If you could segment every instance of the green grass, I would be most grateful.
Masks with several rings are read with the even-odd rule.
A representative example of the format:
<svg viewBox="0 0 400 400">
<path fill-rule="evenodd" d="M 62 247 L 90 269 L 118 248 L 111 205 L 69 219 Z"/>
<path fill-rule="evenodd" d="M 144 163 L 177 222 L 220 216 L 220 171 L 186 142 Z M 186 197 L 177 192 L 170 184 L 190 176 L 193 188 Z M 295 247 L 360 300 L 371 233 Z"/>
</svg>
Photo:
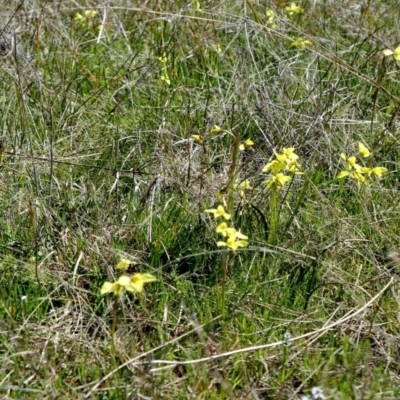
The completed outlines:
<svg viewBox="0 0 400 400">
<path fill-rule="evenodd" d="M 0 30 L 5 38 L 0 57 L 0 268 L 0 397 L 10 399 L 125 399 L 129 398 L 204 399 L 300 399 L 316 387 L 322 388 L 327 399 L 399 399 L 399 349 L 399 201 L 398 188 L 400 92 L 398 82 L 399 65 L 393 57 L 382 57 L 384 48 L 396 49 L 400 42 L 399 11 L 397 1 L 300 1 L 304 13 L 288 17 L 285 1 L 200 1 L 198 10 L 195 2 L 163 1 L 105 3 L 45 2 L 30 0 L 13 7 L 3 0 Z M 122 256 L 136 262 L 129 273 L 146 272 L 158 277 L 141 295 L 123 294 L 119 302 L 114 356 L 111 348 L 112 295 L 100 296 L 102 282 L 115 280 L 121 273 L 114 268 Z M 293 146 L 304 171 L 276 193 L 276 206 L 262 169 L 279 151 Z M 369 167 L 384 166 L 388 172 L 366 187 L 351 179 L 335 179 L 346 166 L 339 154 L 357 155 L 360 140 L 373 152 L 370 158 L 358 162 Z M 230 224 L 248 236 L 250 246 L 233 251 L 215 245 L 223 238 L 214 231 L 220 221 L 203 211 L 220 205 L 222 196 L 229 203 Z M 237 163 L 232 165 L 236 134 L 241 144 L 250 137 L 255 145 L 238 154 Z M 231 186 L 248 179 L 252 186 L 243 200 Z M 81 23 L 75 16 L 93 8 L 98 15 Z M 299 36 L 311 42 L 303 49 L 290 45 Z M 266 9 L 274 11 L 276 28 L 268 24 Z M 199 134 L 205 141 L 203 145 L 191 137 Z M 210 134 L 216 124 L 223 132 Z M 290 332 L 289 345 L 281 343 Z"/>
</svg>

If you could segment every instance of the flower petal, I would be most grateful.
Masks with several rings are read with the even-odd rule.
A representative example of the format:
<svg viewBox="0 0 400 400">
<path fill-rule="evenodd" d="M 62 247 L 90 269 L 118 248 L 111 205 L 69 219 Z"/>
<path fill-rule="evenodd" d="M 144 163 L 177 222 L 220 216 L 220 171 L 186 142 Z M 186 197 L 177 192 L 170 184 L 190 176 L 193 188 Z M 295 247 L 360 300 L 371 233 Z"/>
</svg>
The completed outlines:
<svg viewBox="0 0 400 400">
<path fill-rule="evenodd" d="M 359 149 L 359 153 L 365 158 L 369 157 L 371 154 L 369 150 L 363 143 L 359 142 L 358 145 Z"/>
<path fill-rule="evenodd" d="M 109 282 L 104 282 L 100 291 L 101 295 L 103 295 L 105 294 L 113 291 L 113 288 L 114 284 Z"/>
<path fill-rule="evenodd" d="M 349 172 L 347 171 L 341 171 L 337 176 L 336 178 L 338 179 L 342 179 L 343 178 L 349 176 Z"/>
<path fill-rule="evenodd" d="M 116 269 L 123 270 L 125 270 L 130 266 L 131 262 L 130 260 L 122 258 L 118 263 L 116 267 Z"/>
</svg>

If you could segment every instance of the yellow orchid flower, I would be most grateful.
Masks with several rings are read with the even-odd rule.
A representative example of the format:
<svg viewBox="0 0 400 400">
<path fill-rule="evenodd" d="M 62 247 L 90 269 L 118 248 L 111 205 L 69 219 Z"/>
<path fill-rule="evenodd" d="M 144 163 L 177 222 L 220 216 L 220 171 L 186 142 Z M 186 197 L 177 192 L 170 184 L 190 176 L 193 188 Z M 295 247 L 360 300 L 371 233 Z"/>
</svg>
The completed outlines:
<svg viewBox="0 0 400 400">
<path fill-rule="evenodd" d="M 277 26 L 275 22 L 274 23 L 275 16 L 274 12 L 270 9 L 266 9 L 266 15 L 267 19 L 266 24 L 267 25 L 273 29 L 275 29 Z"/>
<path fill-rule="evenodd" d="M 119 296 L 125 290 L 131 292 L 136 292 L 141 293 L 143 289 L 144 284 L 147 283 L 156 281 L 156 277 L 150 274 L 146 273 L 136 273 L 131 277 L 124 275 L 120 277 L 117 281 L 113 283 L 105 281 L 100 291 L 101 295 L 108 293 L 113 292 L 115 296 Z"/>
<path fill-rule="evenodd" d="M 369 150 L 363 143 L 359 142 L 358 145 L 359 149 L 359 153 L 365 158 L 369 157 L 371 154 Z"/>
<path fill-rule="evenodd" d="M 97 12 L 94 10 L 86 10 L 84 13 L 87 18 L 92 19 L 97 15 Z"/>
<path fill-rule="evenodd" d="M 112 292 L 117 296 L 121 294 L 123 290 L 133 291 L 133 288 L 131 282 L 131 278 L 128 276 L 122 275 L 115 283 L 105 282 L 104 283 L 100 291 L 102 295 L 107 293 Z"/>
<path fill-rule="evenodd" d="M 348 176 L 364 184 L 369 184 L 364 174 L 368 174 L 371 168 L 363 167 L 356 163 L 356 157 L 354 156 L 346 157 L 345 153 L 341 153 L 340 157 L 346 162 L 346 170 L 342 171 L 337 175 L 337 179 L 341 179 Z"/>
<path fill-rule="evenodd" d="M 217 246 L 220 247 L 226 247 L 230 248 L 234 250 L 238 249 L 240 247 L 246 247 L 248 246 L 248 242 L 244 240 L 237 240 L 233 238 L 228 237 L 227 241 L 225 242 L 221 241 L 217 242 Z"/>
<path fill-rule="evenodd" d="M 169 86 L 171 82 L 169 77 L 168 74 L 164 73 L 166 74 L 164 74 L 160 76 L 160 80 L 166 82 Z"/>
<path fill-rule="evenodd" d="M 275 185 L 275 186 L 279 186 L 282 187 L 287 183 L 291 181 L 291 177 L 287 176 L 280 172 L 275 175 L 271 177 L 265 181 L 264 182 L 267 186 L 267 188 L 270 188 Z"/>
<path fill-rule="evenodd" d="M 211 134 L 216 134 L 221 132 L 222 130 L 219 126 L 215 125 L 214 126 L 210 131 Z"/>
<path fill-rule="evenodd" d="M 79 22 L 83 22 L 85 21 L 85 17 L 83 17 L 80 13 L 76 13 L 74 19 L 74 20 Z"/>
<path fill-rule="evenodd" d="M 235 240 L 235 241 L 239 239 L 240 240 L 247 240 L 248 238 L 249 237 L 245 235 L 233 228 L 232 229 L 232 230 L 227 231 L 227 233 L 229 240 Z"/>
<path fill-rule="evenodd" d="M 130 260 L 122 258 L 118 263 L 116 267 L 116 269 L 122 270 L 126 270 L 131 264 L 133 264 Z"/>
<path fill-rule="evenodd" d="M 200 135 L 192 135 L 190 136 L 198 142 L 198 143 L 202 145 L 203 143 L 204 145 L 204 140 L 202 136 Z"/>
<path fill-rule="evenodd" d="M 157 281 L 156 277 L 148 273 L 136 273 L 130 278 L 131 286 L 132 287 L 134 292 L 136 292 L 140 293 L 143 291 L 143 287 L 145 283 L 149 283 Z"/>
<path fill-rule="evenodd" d="M 299 162 L 298 161 L 299 157 L 294 151 L 296 150 L 293 148 L 283 148 L 282 153 L 283 154 L 280 154 L 275 151 L 274 150 L 275 156 L 277 161 L 282 163 L 284 164 L 284 168 L 280 170 L 287 170 L 291 172 L 297 172 L 301 166 Z"/>
<path fill-rule="evenodd" d="M 245 148 L 250 147 L 254 145 L 254 143 L 250 138 L 248 139 L 241 144 L 240 143 L 239 150 L 244 152 Z"/>
<path fill-rule="evenodd" d="M 161 55 L 163 56 L 157 57 L 157 59 L 158 61 L 163 64 L 166 64 L 168 60 L 165 52 Z"/>
<path fill-rule="evenodd" d="M 297 3 L 293 2 L 289 5 L 290 6 L 285 7 L 285 10 L 289 16 L 291 16 L 295 14 L 299 14 L 303 12 L 304 10 L 303 8 L 295 4 Z"/>
<path fill-rule="evenodd" d="M 388 171 L 388 169 L 383 167 L 374 167 L 376 168 L 372 168 L 368 173 L 370 176 L 373 175 L 377 176 L 378 177 L 382 177 L 382 175 Z"/>
<path fill-rule="evenodd" d="M 222 234 L 223 237 L 231 236 L 235 234 L 236 232 L 237 231 L 233 228 L 228 226 L 229 225 L 225 222 L 222 223 L 216 227 L 216 232 Z"/>
<path fill-rule="evenodd" d="M 246 180 L 242 182 L 238 185 L 235 185 L 235 188 L 241 188 L 247 190 L 253 189 L 251 185 L 249 180 Z"/>
<path fill-rule="evenodd" d="M 307 44 L 308 45 L 311 45 L 311 42 L 308 40 L 303 38 L 303 37 L 299 37 L 297 38 L 291 42 L 291 46 L 294 47 L 296 47 L 302 50 L 306 49 Z"/>
<path fill-rule="evenodd" d="M 383 52 L 383 53 L 385 56 L 389 56 L 393 55 L 393 58 L 398 61 L 400 61 L 400 46 L 399 46 L 393 51 L 389 49 L 385 49 Z"/>
<path fill-rule="evenodd" d="M 220 205 L 215 209 L 208 209 L 203 212 L 214 214 L 214 218 L 218 218 L 222 216 L 224 219 L 229 220 L 231 217 L 229 213 L 226 213 L 224 207 L 221 205 Z"/>
<path fill-rule="evenodd" d="M 271 171 L 274 174 L 276 174 L 286 169 L 286 164 L 277 160 L 273 160 L 265 166 L 262 170 L 262 172 L 267 172 Z"/>
</svg>

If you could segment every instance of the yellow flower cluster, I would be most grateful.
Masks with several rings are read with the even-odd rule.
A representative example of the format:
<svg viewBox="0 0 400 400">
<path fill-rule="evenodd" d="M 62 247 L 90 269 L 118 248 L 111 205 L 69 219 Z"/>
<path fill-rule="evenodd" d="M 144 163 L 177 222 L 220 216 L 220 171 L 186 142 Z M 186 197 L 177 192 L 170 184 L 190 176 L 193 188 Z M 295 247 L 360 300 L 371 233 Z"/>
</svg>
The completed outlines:
<svg viewBox="0 0 400 400">
<path fill-rule="evenodd" d="M 218 241 L 216 246 L 223 247 L 227 247 L 234 250 L 238 249 L 240 247 L 248 247 L 248 237 L 227 224 L 227 222 L 223 222 L 216 227 L 216 232 L 222 235 L 225 241 Z M 225 211 L 224 205 L 220 205 L 215 209 L 209 209 L 205 210 L 205 212 L 213 214 L 215 219 L 222 217 L 226 220 L 230 220 L 231 215 Z"/>
<path fill-rule="evenodd" d="M 254 143 L 249 137 L 248 139 L 239 145 L 239 149 L 240 151 L 244 151 L 245 149 L 250 147 L 254 145 Z"/>
<path fill-rule="evenodd" d="M 264 167 L 262 171 L 265 172 L 270 172 L 272 175 L 264 182 L 267 186 L 267 188 L 281 188 L 287 183 L 291 181 L 291 177 L 284 174 L 288 172 L 294 174 L 300 174 L 301 165 L 298 161 L 299 157 L 295 152 L 295 148 L 283 148 L 283 152 L 280 154 L 275 151 L 275 159 L 273 160 Z"/>
<path fill-rule="evenodd" d="M 266 15 L 267 19 L 265 24 L 273 29 L 275 29 L 277 26 L 275 22 L 274 23 L 275 16 L 274 12 L 270 9 L 266 9 Z"/>
<path fill-rule="evenodd" d="M 302 50 L 306 49 L 307 44 L 308 45 L 311 45 L 311 42 L 308 40 L 303 38 L 303 37 L 299 37 L 295 39 L 291 44 L 292 47 L 296 47 Z"/>
<path fill-rule="evenodd" d="M 292 2 L 289 6 L 285 7 L 285 10 L 288 15 L 291 16 L 295 14 L 299 14 L 304 12 L 304 9 L 296 4 L 295 2 Z"/>
<path fill-rule="evenodd" d="M 97 14 L 98 13 L 94 10 L 87 10 L 84 12 L 84 16 L 79 13 L 76 14 L 74 18 L 75 21 L 79 22 L 84 25 L 84 24 L 88 23 L 92 20 L 94 19 Z"/>
<path fill-rule="evenodd" d="M 168 85 L 170 85 L 171 82 L 169 77 L 167 73 L 165 73 L 160 76 L 160 80 L 163 81 Z"/>
<path fill-rule="evenodd" d="M 342 171 L 337 175 L 337 179 L 341 179 L 348 176 L 349 177 L 356 180 L 356 181 L 367 185 L 369 183 L 367 177 L 375 176 L 379 178 L 389 170 L 383 167 L 375 167 L 371 168 L 362 166 L 356 163 L 356 156 L 347 157 L 345 153 L 341 153 L 341 158 L 345 161 L 346 165 L 346 169 Z M 368 158 L 371 154 L 367 147 L 360 142 L 358 144 L 359 150 L 359 154 L 364 158 Z"/>
<path fill-rule="evenodd" d="M 199 135 L 191 135 L 192 138 L 201 145 L 205 144 L 204 143 L 204 140 L 203 136 Z"/>
<path fill-rule="evenodd" d="M 171 83 L 169 76 L 166 70 L 167 70 L 167 65 L 168 59 L 166 53 L 163 53 L 162 56 L 157 57 L 157 60 L 160 62 L 161 66 L 162 73 L 160 75 L 160 80 L 164 82 L 168 85 L 172 84 Z"/>
<path fill-rule="evenodd" d="M 208 209 L 204 211 L 204 212 L 213 214 L 215 219 L 222 217 L 227 220 L 231 219 L 231 215 L 225 211 L 224 207 L 223 205 L 219 205 L 216 209 Z"/>
<path fill-rule="evenodd" d="M 100 291 L 101 295 L 112 292 L 115 296 L 119 296 L 125 290 L 131 292 L 141 293 L 143 290 L 144 284 L 156 281 L 156 277 L 150 274 L 146 273 L 137 273 L 131 276 L 123 275 L 119 277 L 117 281 L 113 282 L 104 282 L 104 283 Z M 122 258 L 115 268 L 124 270 L 128 268 L 131 263 L 130 261 Z"/>
<path fill-rule="evenodd" d="M 202 145 L 205 143 L 206 139 L 207 138 L 201 135 L 191 135 L 191 136 L 195 141 L 201 145 Z M 211 135 L 215 135 L 223 131 L 219 126 L 215 125 L 214 125 L 212 129 L 210 130 L 209 135 L 205 135 L 207 136 Z"/>
</svg>

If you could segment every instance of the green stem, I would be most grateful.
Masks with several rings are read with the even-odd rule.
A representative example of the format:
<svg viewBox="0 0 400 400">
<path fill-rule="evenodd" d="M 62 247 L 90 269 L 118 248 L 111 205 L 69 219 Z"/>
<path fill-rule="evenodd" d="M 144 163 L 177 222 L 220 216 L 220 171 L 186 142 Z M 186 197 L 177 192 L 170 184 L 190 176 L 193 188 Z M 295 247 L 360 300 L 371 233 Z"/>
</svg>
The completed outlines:
<svg viewBox="0 0 400 400">
<path fill-rule="evenodd" d="M 285 382 L 286 378 L 286 366 L 289 353 L 289 349 L 288 346 L 284 346 L 283 349 L 283 356 L 281 369 L 280 374 L 280 380 L 281 382 Z"/>
<path fill-rule="evenodd" d="M 232 151 L 231 158 L 231 163 L 228 175 L 228 208 L 229 212 L 233 212 L 234 200 L 234 183 L 236 171 L 236 167 L 240 144 L 239 139 L 239 134 L 237 130 L 234 132 L 229 132 L 233 137 Z"/>
<path fill-rule="evenodd" d="M 203 149 L 204 158 L 205 170 L 209 176 L 210 177 L 212 177 L 212 171 L 211 171 L 209 159 L 207 151 L 205 139 L 203 139 L 202 147 Z"/>
<path fill-rule="evenodd" d="M 277 189 L 276 185 L 273 185 L 271 189 L 270 202 L 270 226 L 269 243 L 273 245 L 275 245 L 277 241 L 277 232 L 279 220 L 278 212 L 277 197 Z"/>
<path fill-rule="evenodd" d="M 227 273 L 228 263 L 228 259 L 227 252 L 222 253 L 221 264 L 222 268 L 221 285 L 221 314 L 223 321 L 225 318 L 225 298 Z"/>
<path fill-rule="evenodd" d="M 35 274 L 40 290 L 42 289 L 42 284 L 39 277 L 38 264 L 39 266 L 38 259 L 38 242 L 37 229 L 36 218 L 31 200 L 29 200 L 29 205 L 28 210 L 31 222 L 34 237 L 35 255 Z"/>
<path fill-rule="evenodd" d="M 116 356 L 115 339 L 115 333 L 117 322 L 118 302 L 119 296 L 117 295 L 114 296 L 113 311 L 113 318 L 111 328 L 111 351 L 114 358 Z"/>
<path fill-rule="evenodd" d="M 234 206 L 234 183 L 236 171 L 236 167 L 240 144 L 239 139 L 239 134 L 237 130 L 233 133 L 228 131 L 229 134 L 233 136 L 232 152 L 231 157 L 231 163 L 230 168 L 228 174 L 228 212 L 232 213 Z M 226 287 L 228 264 L 228 253 L 224 252 L 222 256 L 221 263 L 222 268 L 221 285 L 221 313 L 223 320 L 225 316 L 225 299 Z"/>
</svg>

